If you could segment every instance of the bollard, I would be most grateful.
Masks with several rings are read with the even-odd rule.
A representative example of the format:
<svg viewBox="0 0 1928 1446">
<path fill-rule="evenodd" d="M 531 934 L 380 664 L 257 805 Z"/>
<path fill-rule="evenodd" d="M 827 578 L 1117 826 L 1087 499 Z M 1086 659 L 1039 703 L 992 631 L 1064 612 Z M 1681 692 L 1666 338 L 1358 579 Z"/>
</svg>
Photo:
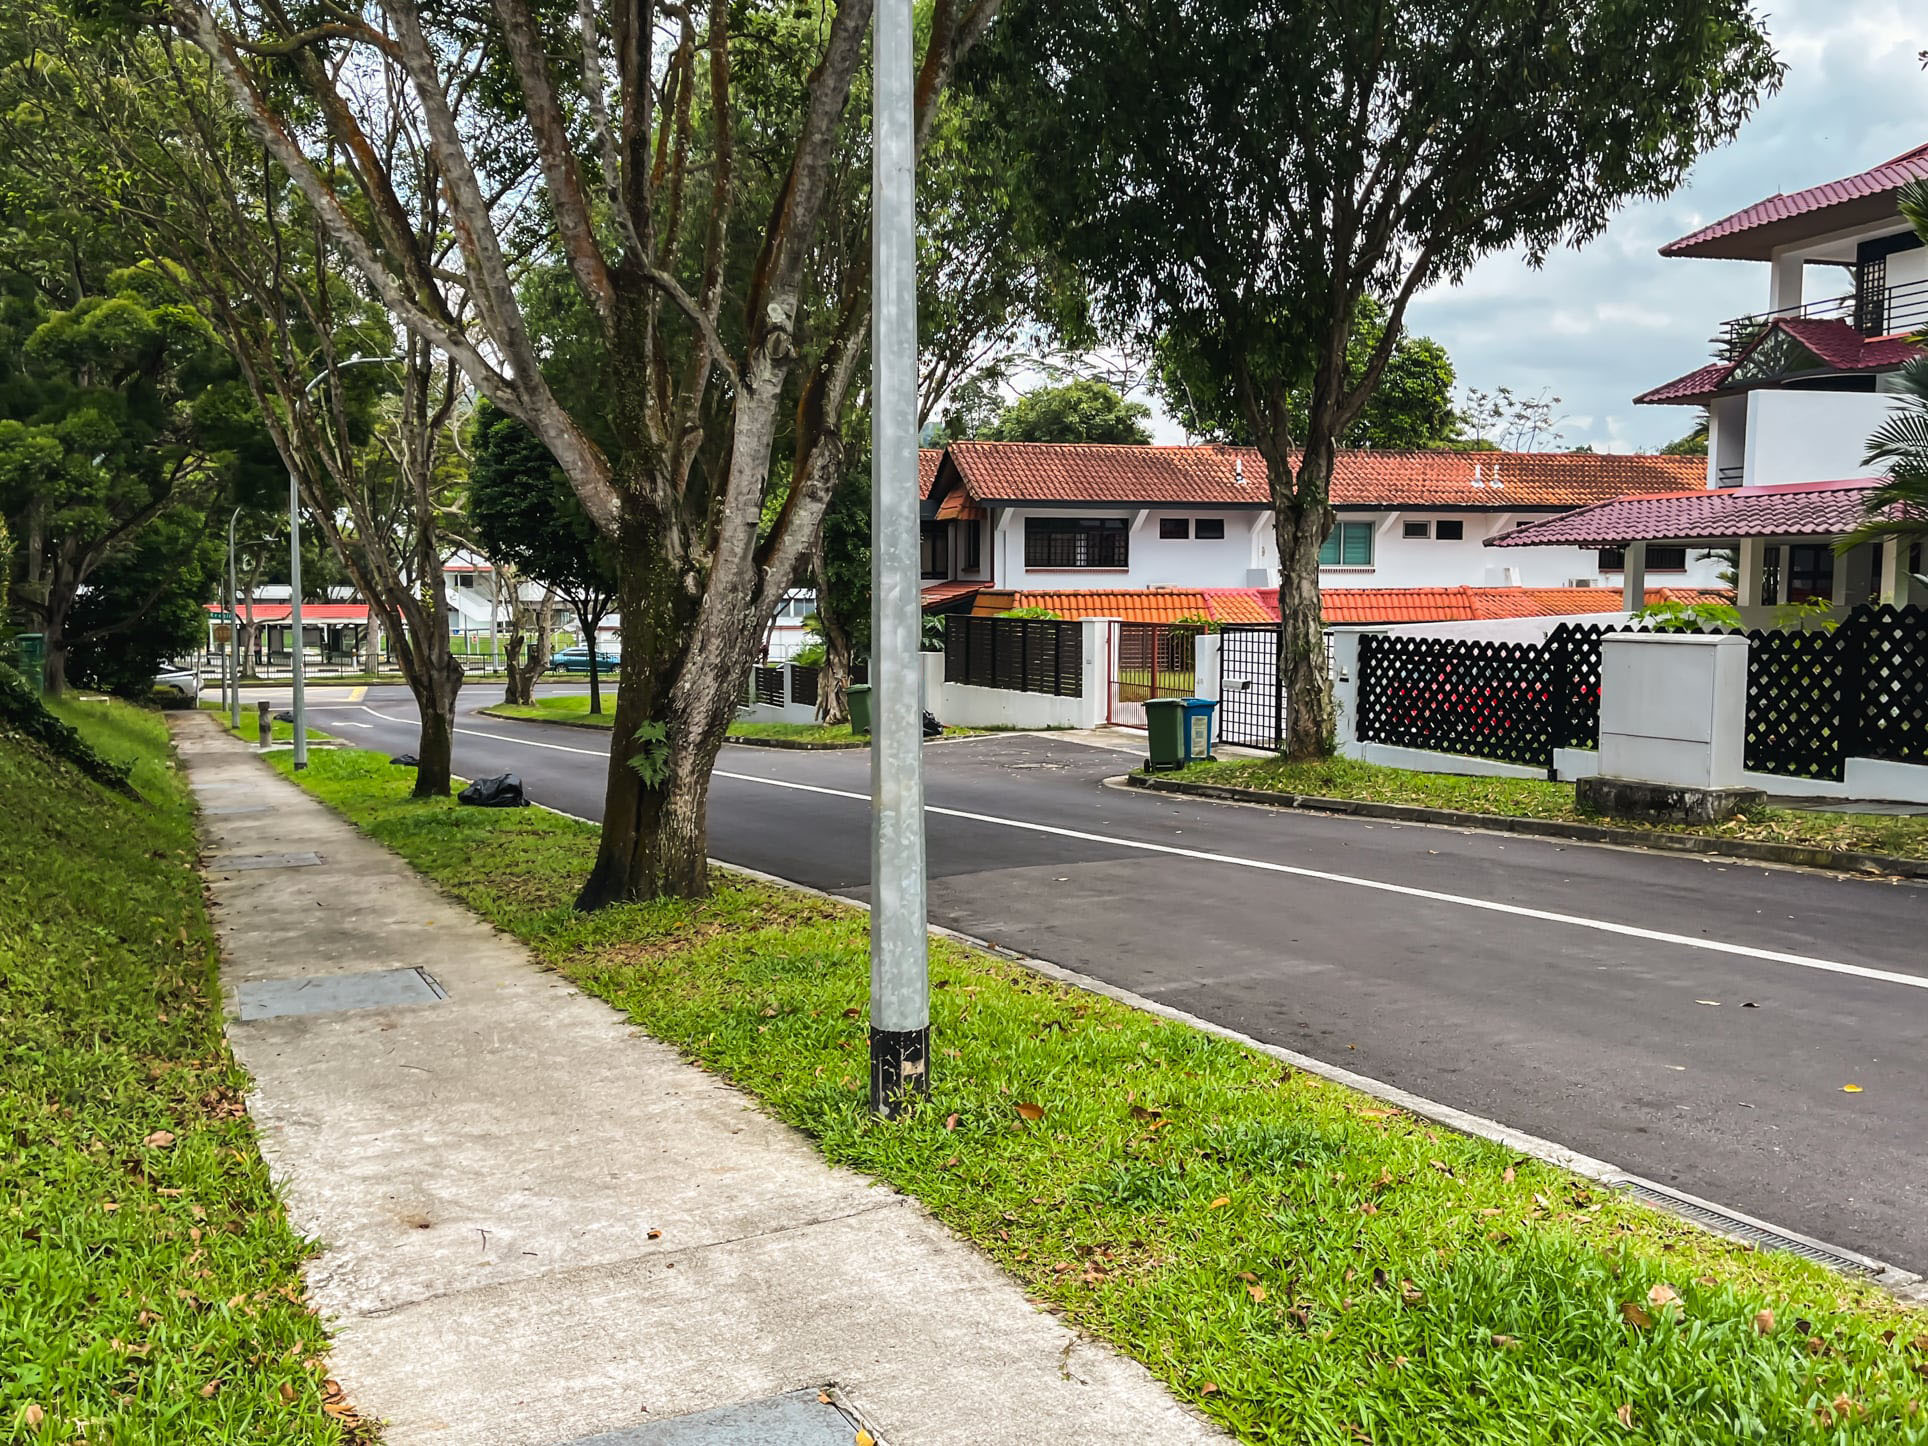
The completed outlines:
<svg viewBox="0 0 1928 1446">
<path fill-rule="evenodd" d="M 258 747 L 265 750 L 272 740 L 272 722 L 270 704 L 267 700 L 259 700 L 258 705 Z"/>
</svg>

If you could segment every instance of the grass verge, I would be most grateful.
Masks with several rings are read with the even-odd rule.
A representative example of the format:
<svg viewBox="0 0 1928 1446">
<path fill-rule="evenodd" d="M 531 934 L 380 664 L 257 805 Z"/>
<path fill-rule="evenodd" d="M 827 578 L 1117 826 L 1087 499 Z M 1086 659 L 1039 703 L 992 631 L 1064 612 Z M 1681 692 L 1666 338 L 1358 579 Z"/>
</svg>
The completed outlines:
<svg viewBox="0 0 1928 1446">
<path fill-rule="evenodd" d="M 1341 758 L 1302 762 L 1231 759 L 1194 764 L 1173 775 L 1190 781 L 1273 792 L 1457 810 L 1498 816 L 1552 819 L 1727 839 L 1777 843 L 1916 859 L 1928 858 L 1928 816 L 1896 816 L 1758 808 L 1717 826 L 1647 825 L 1585 812 L 1577 805 L 1573 783 L 1417 772 Z"/>
<path fill-rule="evenodd" d="M 298 1270 L 308 1252 L 277 1204 L 243 1105 L 247 1081 L 222 1039 L 215 943 L 203 910 L 191 803 L 170 759 L 163 718 L 116 702 L 73 703 L 55 707 L 104 756 L 130 762 L 143 803 L 108 792 L 14 736 L 0 736 L 0 1042 L 0 1319 L 0 1440 L 42 1443 L 337 1443 L 357 1439 L 325 1377 L 323 1329 L 305 1308 Z"/>
<path fill-rule="evenodd" d="M 595 851 L 595 829 L 543 810 L 499 812 L 412 801 L 381 755 L 346 750 L 316 758 L 301 783 L 560 971 L 812 1137 L 825 1155 L 913 1194 L 1073 1324 L 1116 1344 L 1245 1441 L 1345 1443 L 1928 1442 L 1928 1322 L 1877 1291 L 1793 1258 L 1729 1244 L 1490 1143 L 1458 1136 L 1230 1043 L 1049 981 L 1008 963 L 933 940 L 934 1094 L 908 1121 L 881 1124 L 866 1115 L 866 917 L 837 903 L 725 875 L 704 903 L 662 901 L 579 916 L 568 904 Z"/>
<path fill-rule="evenodd" d="M 258 710 L 250 705 L 241 711 L 239 728 L 228 730 L 250 743 L 259 743 L 259 723 Z M 292 742 L 294 735 L 294 724 L 275 720 L 271 712 L 270 721 L 270 742 Z M 215 714 L 223 727 L 227 727 L 227 711 L 218 704 L 202 702 L 200 708 Z M 310 726 L 306 731 L 310 741 L 328 738 L 328 734 Z"/>
</svg>

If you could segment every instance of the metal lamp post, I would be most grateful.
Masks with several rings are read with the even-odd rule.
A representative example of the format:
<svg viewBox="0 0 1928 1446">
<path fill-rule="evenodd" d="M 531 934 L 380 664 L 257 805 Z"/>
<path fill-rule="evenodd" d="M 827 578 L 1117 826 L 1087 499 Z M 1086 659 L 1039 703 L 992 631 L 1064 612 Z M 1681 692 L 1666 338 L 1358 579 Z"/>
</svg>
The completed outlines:
<svg viewBox="0 0 1928 1446">
<path fill-rule="evenodd" d="M 874 12 L 872 446 L 873 663 L 871 992 L 870 1003 L 870 1100 L 872 1111 L 894 1118 L 910 1098 L 929 1091 L 929 1008 L 920 670 L 921 600 L 917 436 L 916 269 L 912 0 L 880 0 Z"/>
<path fill-rule="evenodd" d="M 235 527 L 241 507 L 236 507 L 231 514 L 228 531 L 227 570 L 228 592 L 228 694 L 225 700 L 228 707 L 231 728 L 238 732 L 240 712 L 239 688 L 241 659 L 239 650 L 238 589 L 235 556 Z"/>
</svg>

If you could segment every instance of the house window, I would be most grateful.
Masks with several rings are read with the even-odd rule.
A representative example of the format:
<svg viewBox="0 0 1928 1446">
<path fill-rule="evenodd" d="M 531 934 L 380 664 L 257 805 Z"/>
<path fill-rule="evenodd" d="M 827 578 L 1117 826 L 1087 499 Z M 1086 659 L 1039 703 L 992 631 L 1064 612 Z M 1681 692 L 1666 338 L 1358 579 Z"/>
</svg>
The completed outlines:
<svg viewBox="0 0 1928 1446">
<path fill-rule="evenodd" d="M 1757 602 L 1762 606 L 1773 606 L 1779 598 L 1780 588 L 1782 547 L 1776 546 L 1765 546 L 1762 550 L 1761 575 L 1761 591 Z"/>
<path fill-rule="evenodd" d="M 1460 520 L 1441 520 L 1434 525 L 1434 539 L 1444 541 L 1459 541 L 1464 539 L 1464 522 Z"/>
<path fill-rule="evenodd" d="M 1159 520 L 1159 536 L 1161 540 L 1187 540 L 1190 535 L 1190 519 L 1181 517 L 1164 517 Z"/>
<path fill-rule="evenodd" d="M 1431 534 L 1431 524 L 1425 521 L 1408 521 L 1403 524 L 1402 531 L 1402 536 L 1407 539 L 1427 539 Z"/>
<path fill-rule="evenodd" d="M 1788 547 L 1787 584 L 1784 601 L 1794 603 L 1815 599 L 1832 601 L 1836 557 L 1831 545 L 1793 545 Z"/>
<path fill-rule="evenodd" d="M 946 523 L 924 523 L 920 530 L 920 570 L 923 578 L 948 578 L 950 574 L 950 525 Z"/>
<path fill-rule="evenodd" d="M 1035 518 L 1026 518 L 1025 541 L 1025 565 L 1027 569 L 1128 568 L 1128 524 L 1124 518 Z"/>
<path fill-rule="evenodd" d="M 1321 546 L 1319 557 L 1320 567 L 1370 567 L 1373 563 L 1373 524 L 1366 522 L 1341 522 L 1336 524 Z"/>
<path fill-rule="evenodd" d="M 981 570 L 982 560 L 982 525 L 975 521 L 968 521 L 962 525 L 963 547 L 963 571 L 975 574 Z"/>
<path fill-rule="evenodd" d="M 1195 521 L 1194 536 L 1196 540 L 1223 540 L 1225 536 L 1225 521 L 1220 518 L 1200 518 Z"/>
<path fill-rule="evenodd" d="M 1685 572 L 1687 563 L 1685 547 L 1660 547 L 1648 546 L 1646 554 L 1646 569 L 1647 573 L 1662 572 Z M 1599 550 L 1599 567 L 1602 572 L 1623 572 L 1625 568 L 1625 548 L 1604 548 Z"/>
</svg>

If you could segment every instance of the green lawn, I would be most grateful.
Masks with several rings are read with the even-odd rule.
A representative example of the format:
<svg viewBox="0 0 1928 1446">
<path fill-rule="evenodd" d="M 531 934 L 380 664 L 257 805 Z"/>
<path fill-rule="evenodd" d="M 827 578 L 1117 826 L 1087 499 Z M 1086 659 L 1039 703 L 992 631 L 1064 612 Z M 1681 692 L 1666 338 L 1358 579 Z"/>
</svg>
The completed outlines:
<svg viewBox="0 0 1928 1446">
<path fill-rule="evenodd" d="M 1045 980 L 1013 964 L 933 941 L 934 1082 L 929 1104 L 897 1124 L 866 1114 L 866 917 L 839 903 L 721 875 L 713 898 L 574 913 L 569 903 L 595 852 L 595 828 L 540 810 L 494 812 L 411 800 L 380 755 L 346 750 L 319 757 L 301 782 L 562 972 L 807 1134 L 827 1157 L 911 1193 L 1071 1323 L 1116 1344 L 1248 1443 L 1530 1443 L 1928 1442 L 1928 1320 L 1804 1261 L 1730 1244 L 1495 1145 L 1459 1136 L 1214 1037 Z"/>
<path fill-rule="evenodd" d="M 7 826 L 0 834 L 0 1207 L 0 1440 L 14 1442 L 332 1444 L 358 1439 L 330 1414 L 323 1330 L 305 1307 L 298 1269 L 310 1250 L 289 1226 L 271 1188 L 243 1103 L 248 1082 L 222 1038 L 215 943 L 202 907 L 191 806 L 171 762 L 161 715 L 113 702 L 67 703 L 57 709 L 105 756 L 133 762 L 140 803 L 106 792 L 15 738 L 0 733 L 0 790 Z"/>
<path fill-rule="evenodd" d="M 1587 813 L 1577 805 L 1573 783 L 1424 773 L 1338 758 L 1305 763 L 1233 759 L 1193 764 L 1173 776 L 1199 782 L 1309 796 L 1421 806 L 1503 816 L 1555 819 L 1741 840 L 1794 844 L 1808 847 L 1928 859 L 1928 816 L 1902 817 L 1765 808 L 1751 811 L 1721 825 L 1695 826 L 1644 825 Z"/>
</svg>

